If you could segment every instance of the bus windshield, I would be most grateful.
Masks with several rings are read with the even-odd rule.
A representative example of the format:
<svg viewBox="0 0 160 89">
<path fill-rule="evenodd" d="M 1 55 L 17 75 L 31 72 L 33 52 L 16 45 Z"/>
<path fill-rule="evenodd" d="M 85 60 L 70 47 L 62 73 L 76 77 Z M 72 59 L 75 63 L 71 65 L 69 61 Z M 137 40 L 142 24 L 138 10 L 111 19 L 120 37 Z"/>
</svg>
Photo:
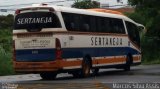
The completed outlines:
<svg viewBox="0 0 160 89">
<path fill-rule="evenodd" d="M 60 22 L 58 18 L 54 13 L 50 12 L 29 12 L 27 13 L 21 13 L 17 15 L 16 15 L 14 23 L 14 28 L 15 30 L 26 29 L 29 31 L 33 29 L 39 29 L 41 30 L 43 28 L 59 28 L 61 27 Z"/>
</svg>

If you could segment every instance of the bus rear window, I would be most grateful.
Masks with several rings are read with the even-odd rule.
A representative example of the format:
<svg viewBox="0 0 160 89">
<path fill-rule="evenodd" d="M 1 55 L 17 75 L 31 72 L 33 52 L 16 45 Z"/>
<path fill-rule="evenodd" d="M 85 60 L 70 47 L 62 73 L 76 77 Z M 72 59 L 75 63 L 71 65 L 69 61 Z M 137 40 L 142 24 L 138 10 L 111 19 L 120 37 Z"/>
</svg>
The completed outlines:
<svg viewBox="0 0 160 89">
<path fill-rule="evenodd" d="M 58 18 L 54 13 L 50 12 L 27 12 L 29 13 L 24 13 L 18 14 L 15 18 L 14 25 L 14 29 L 27 29 L 27 30 L 31 29 L 35 29 L 50 28 L 59 28 L 61 27 L 60 22 Z"/>
</svg>

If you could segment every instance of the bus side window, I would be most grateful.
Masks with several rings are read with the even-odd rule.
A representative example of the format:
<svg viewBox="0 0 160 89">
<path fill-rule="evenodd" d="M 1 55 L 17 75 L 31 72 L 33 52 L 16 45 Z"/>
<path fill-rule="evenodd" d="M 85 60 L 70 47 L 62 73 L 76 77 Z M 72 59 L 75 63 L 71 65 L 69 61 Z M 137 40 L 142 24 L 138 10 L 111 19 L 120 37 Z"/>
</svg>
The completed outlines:
<svg viewBox="0 0 160 89">
<path fill-rule="evenodd" d="M 72 31 L 78 31 L 79 29 L 79 15 L 77 14 L 70 13 L 62 12 L 63 20 L 64 18 L 64 23 L 66 27 L 67 30 Z"/>
<path fill-rule="evenodd" d="M 110 25 L 112 29 L 111 33 L 125 34 L 124 24 L 123 23 L 122 19 L 111 18 L 110 21 Z"/>
<path fill-rule="evenodd" d="M 103 17 L 101 17 L 100 21 L 101 19 L 101 32 L 106 32 L 107 28 L 106 27 L 105 18 Z"/>
<path fill-rule="evenodd" d="M 96 32 L 102 32 L 102 22 L 101 24 L 102 20 L 101 22 L 101 17 L 96 17 L 96 22 L 97 22 L 96 26 L 97 24 L 97 28 Z"/>
<path fill-rule="evenodd" d="M 117 21 L 118 33 L 123 34 L 125 34 L 125 30 L 124 26 L 123 21 L 122 19 L 117 19 L 116 23 Z"/>
<path fill-rule="evenodd" d="M 109 18 L 105 17 L 104 20 L 105 18 L 105 31 L 106 33 L 110 33 L 111 30 L 109 22 Z"/>
<path fill-rule="evenodd" d="M 91 16 L 90 19 L 90 32 L 96 32 L 96 27 L 97 29 L 96 22 L 96 17 L 95 16 Z"/>
<path fill-rule="evenodd" d="M 70 18 L 72 22 L 72 27 L 73 25 L 72 31 L 79 31 L 80 30 L 79 25 L 79 19 L 80 15 L 78 14 L 72 14 L 72 17 Z"/>
<path fill-rule="evenodd" d="M 128 33 L 129 36 L 131 40 L 139 46 L 140 46 L 140 39 L 139 35 L 138 28 L 135 24 L 131 23 L 132 22 L 125 21 Z"/>
<path fill-rule="evenodd" d="M 110 28 L 109 33 L 115 33 L 114 26 L 113 18 L 109 18 L 109 24 Z"/>
<path fill-rule="evenodd" d="M 71 15 L 68 13 L 62 12 L 62 15 L 64 22 L 65 25 L 67 30 L 69 30 L 73 29 L 71 23 L 72 25 L 71 19 Z"/>
<path fill-rule="evenodd" d="M 89 32 L 89 28 L 90 28 L 88 24 L 83 24 L 83 29 L 85 32 Z"/>
<path fill-rule="evenodd" d="M 72 21 L 70 24 L 70 28 L 73 29 L 75 29 L 75 25 Z"/>
<path fill-rule="evenodd" d="M 85 32 L 90 32 L 90 16 L 84 15 L 79 15 L 79 19 L 78 22 L 79 26 L 79 30 Z"/>
</svg>

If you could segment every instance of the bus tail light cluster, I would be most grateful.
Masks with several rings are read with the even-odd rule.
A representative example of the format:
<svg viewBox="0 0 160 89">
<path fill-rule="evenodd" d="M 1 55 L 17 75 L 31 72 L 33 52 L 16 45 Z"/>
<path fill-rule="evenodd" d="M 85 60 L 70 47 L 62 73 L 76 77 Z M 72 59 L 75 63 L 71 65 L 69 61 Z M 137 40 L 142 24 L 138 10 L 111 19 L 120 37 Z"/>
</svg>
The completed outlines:
<svg viewBox="0 0 160 89">
<path fill-rule="evenodd" d="M 55 41 L 57 42 L 55 42 L 56 48 L 56 59 L 61 60 L 62 58 L 62 53 L 60 40 L 59 40 L 57 37 Z"/>
<path fill-rule="evenodd" d="M 17 9 L 15 12 L 15 14 L 19 14 L 20 12 L 21 11 Z"/>
<path fill-rule="evenodd" d="M 13 53 L 12 57 L 14 62 L 15 60 L 16 62 L 16 55 L 15 51 L 16 53 L 15 48 L 15 42 L 14 39 L 12 44 L 13 48 L 13 52 L 12 50 Z"/>
</svg>

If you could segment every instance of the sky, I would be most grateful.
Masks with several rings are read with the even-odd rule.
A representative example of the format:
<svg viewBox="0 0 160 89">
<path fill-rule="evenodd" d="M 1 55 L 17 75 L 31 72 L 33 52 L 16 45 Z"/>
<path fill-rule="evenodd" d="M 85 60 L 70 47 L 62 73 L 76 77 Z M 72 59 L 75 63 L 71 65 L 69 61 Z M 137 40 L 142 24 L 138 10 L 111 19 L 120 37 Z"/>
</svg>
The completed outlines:
<svg viewBox="0 0 160 89">
<path fill-rule="evenodd" d="M 70 7 L 74 2 L 74 0 L 0 0 L 0 11 L 0 15 L 5 15 L 10 13 L 13 14 L 14 12 L 15 11 L 10 11 L 4 12 L 6 11 L 2 12 L 1 10 L 4 9 L 9 9 L 13 10 L 12 9 L 14 10 L 18 8 L 31 5 L 35 3 L 35 4 L 38 3 L 47 3 L 55 5 L 60 5 Z M 117 0 L 93 0 L 96 1 L 100 2 L 100 4 L 109 4 L 110 6 L 117 5 L 126 5 L 128 0 L 119 0 L 123 3 L 117 3 Z M 26 5 L 18 5 L 20 4 L 28 4 Z"/>
</svg>

